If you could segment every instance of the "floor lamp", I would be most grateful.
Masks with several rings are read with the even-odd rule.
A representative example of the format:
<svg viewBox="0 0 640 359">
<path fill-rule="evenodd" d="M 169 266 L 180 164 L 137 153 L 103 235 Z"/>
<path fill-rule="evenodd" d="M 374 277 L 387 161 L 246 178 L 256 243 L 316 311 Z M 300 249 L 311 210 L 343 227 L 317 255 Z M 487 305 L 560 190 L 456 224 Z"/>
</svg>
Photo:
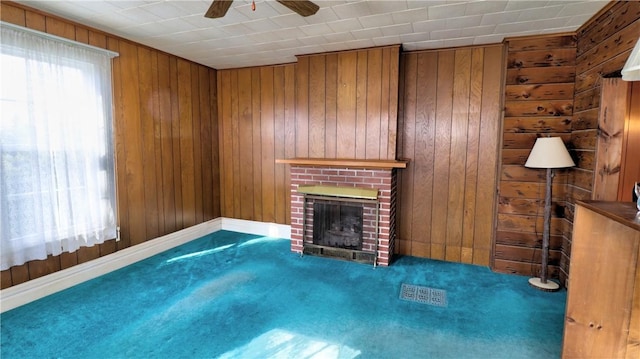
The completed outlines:
<svg viewBox="0 0 640 359">
<path fill-rule="evenodd" d="M 549 252 L 550 224 L 551 216 L 551 204 L 552 198 L 551 194 L 553 173 L 551 169 L 571 167 L 575 165 L 564 144 L 560 137 L 539 137 L 536 141 L 526 162 L 524 167 L 533 168 L 542 168 L 546 169 L 546 184 L 544 214 L 544 221 L 542 247 L 542 259 L 540 277 L 529 279 L 530 285 L 538 289 L 545 291 L 555 291 L 559 289 L 559 285 L 555 282 L 547 280 L 547 271 Z"/>
</svg>

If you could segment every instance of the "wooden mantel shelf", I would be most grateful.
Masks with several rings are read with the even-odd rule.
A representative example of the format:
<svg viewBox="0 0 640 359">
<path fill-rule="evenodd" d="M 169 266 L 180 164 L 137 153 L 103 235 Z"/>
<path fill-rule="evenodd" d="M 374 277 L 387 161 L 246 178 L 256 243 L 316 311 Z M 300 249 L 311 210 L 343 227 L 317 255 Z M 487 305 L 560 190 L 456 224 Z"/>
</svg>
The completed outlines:
<svg viewBox="0 0 640 359">
<path fill-rule="evenodd" d="M 376 169 L 403 168 L 407 167 L 408 160 L 372 160 L 350 159 L 338 159 L 316 158 L 291 158 L 289 159 L 276 159 L 276 163 L 283 164 L 287 164 L 299 166 L 331 167 L 348 168 L 361 168 Z"/>
</svg>

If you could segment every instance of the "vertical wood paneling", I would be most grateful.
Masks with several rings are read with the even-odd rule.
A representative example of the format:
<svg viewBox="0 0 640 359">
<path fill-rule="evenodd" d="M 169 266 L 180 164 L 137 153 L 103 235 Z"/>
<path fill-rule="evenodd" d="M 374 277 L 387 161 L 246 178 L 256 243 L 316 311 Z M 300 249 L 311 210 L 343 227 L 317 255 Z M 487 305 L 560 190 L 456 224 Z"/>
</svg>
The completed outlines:
<svg viewBox="0 0 640 359">
<path fill-rule="evenodd" d="M 274 164 L 276 158 L 294 157 L 297 138 L 294 118 L 297 114 L 295 104 L 295 82 L 296 70 L 294 65 L 281 65 L 218 71 L 219 94 L 218 115 L 221 124 L 218 135 L 220 139 L 220 171 L 222 175 L 221 190 L 223 197 L 221 215 L 227 217 L 281 223 L 289 223 L 289 190 L 288 167 Z"/>
<path fill-rule="evenodd" d="M 325 110 L 325 148 L 324 155 L 328 158 L 336 158 L 337 144 L 337 116 L 338 86 L 337 82 L 338 74 L 338 70 L 337 53 L 326 55 L 325 68 L 326 81 L 325 86 L 325 102 L 324 106 Z"/>
<path fill-rule="evenodd" d="M 386 148 L 386 137 L 381 139 L 382 89 L 382 49 L 373 49 L 367 53 L 367 72 L 366 77 L 368 82 L 366 88 L 366 132 L 365 158 L 372 159 L 377 159 L 381 158 L 381 147 Z"/>
<path fill-rule="evenodd" d="M 475 233 L 476 202 L 478 175 L 479 170 L 478 163 L 480 120 L 480 115 L 482 107 L 482 93 L 484 57 L 484 48 L 473 48 L 471 54 L 471 58 L 469 84 L 469 106 L 467 136 L 464 191 L 462 227 L 462 237 L 460 253 L 460 261 L 464 263 L 473 263 L 473 245 Z"/>
<path fill-rule="evenodd" d="M 275 159 L 299 157 L 334 158 L 377 158 L 396 153 L 388 150 L 389 137 L 397 132 L 388 128 L 397 121 L 397 109 L 388 107 L 397 105 L 397 80 L 389 78 L 397 73 L 399 51 L 398 46 L 368 50 L 301 56 L 297 64 L 225 70 L 218 71 L 218 91 L 220 98 L 218 110 L 220 147 L 221 194 L 222 216 L 269 222 L 290 223 L 290 192 L 287 166 L 275 164 Z"/>
<path fill-rule="evenodd" d="M 239 72 L 232 72 L 231 77 L 230 93 L 234 95 L 231 97 L 231 136 L 232 141 L 231 154 L 231 166 L 228 170 L 232 171 L 232 175 L 230 183 L 232 191 L 233 211 L 226 216 L 234 218 L 243 218 L 240 211 L 241 203 L 242 186 L 240 169 L 241 165 L 246 166 L 246 162 L 242 163 L 240 147 L 240 130 L 241 114 L 239 108 L 241 100 L 239 81 Z M 230 135 L 226 133 L 219 135 L 222 137 Z M 242 132 L 242 136 L 246 136 L 246 132 Z M 253 205 L 251 203 L 246 205 Z M 246 158 L 246 150 L 245 155 Z"/>
<path fill-rule="evenodd" d="M 48 17 L 43 14 L 30 11 L 26 11 L 26 16 L 25 14 L 26 21 L 26 25 L 21 23 L 19 25 L 27 27 L 38 31 L 47 32 L 46 25 L 46 18 Z M 3 7 L 3 9 L 9 7 Z M 8 21 L 11 22 L 11 20 Z"/>
<path fill-rule="evenodd" d="M 309 116 L 308 139 L 309 157 L 319 158 L 324 157 L 326 139 L 325 135 L 326 121 L 325 109 L 326 89 L 326 75 L 325 67 L 326 65 L 324 56 L 311 56 L 309 59 L 309 71 L 308 75 L 309 81 Z"/>
<path fill-rule="evenodd" d="M 388 158 L 393 155 L 395 159 L 395 150 L 397 130 L 397 124 L 394 119 L 394 136 L 391 141 L 389 134 L 389 127 L 392 120 L 389 115 L 390 109 L 390 99 L 391 95 L 389 91 L 391 85 L 389 77 L 391 61 L 391 49 L 387 48 L 382 50 L 381 57 L 381 61 L 380 96 L 380 132 L 379 139 L 380 143 L 379 158 Z M 391 154 L 389 152 L 390 142 L 393 142 L 394 150 Z M 398 93 L 397 90 L 394 97 L 397 102 Z M 398 56 L 394 56 L 395 64 L 398 60 Z M 397 116 L 397 107 L 394 107 L 396 110 L 392 112 Z M 394 88 L 396 89 L 399 87 L 395 86 Z"/>
<path fill-rule="evenodd" d="M 253 154 L 254 156 L 253 147 L 254 142 L 253 133 L 252 80 L 252 69 L 246 68 L 238 71 L 238 134 L 237 132 L 239 160 L 236 163 L 239 169 L 238 176 L 236 180 L 240 184 L 239 188 L 240 194 L 237 211 L 239 208 L 239 218 L 244 219 L 253 219 L 254 209 Z"/>
<path fill-rule="evenodd" d="M 193 151 L 194 145 L 192 107 L 192 103 L 191 68 L 190 63 L 182 59 L 178 59 L 177 64 L 178 78 L 182 80 L 178 82 L 178 93 L 181 95 L 178 102 L 179 116 L 180 119 L 179 124 L 180 137 L 179 138 L 181 171 L 180 172 L 181 178 L 182 210 L 182 220 L 183 226 L 188 227 L 196 223 L 195 212 L 196 195 L 194 183 L 195 171 L 194 155 Z"/>
<path fill-rule="evenodd" d="M 471 49 L 460 49 L 455 52 L 455 74 L 453 84 L 453 93 L 451 123 L 451 142 L 449 155 L 451 159 L 449 170 L 448 203 L 445 260 L 459 262 L 461 254 L 464 194 L 469 189 L 465 188 L 466 162 L 467 130 L 470 124 L 469 112 L 470 90 Z"/>
<path fill-rule="evenodd" d="M 562 220 L 563 201 L 592 196 L 601 90 L 600 76 L 620 69 L 633 45 L 629 33 L 637 33 L 640 5 L 636 2 L 619 2 L 578 31 L 578 49 L 575 38 L 566 34 L 509 40 L 506 69 L 501 45 L 403 54 L 400 74 L 399 46 L 298 57 L 298 64 L 217 71 L 105 34 L 13 4 L 2 3 L 2 20 L 121 52 L 113 62 L 114 109 L 119 207 L 122 240 L 116 244 L 118 250 L 220 215 L 228 217 L 289 223 L 289 168 L 273 163 L 275 158 L 305 157 L 395 159 L 396 155 L 412 159 L 408 168 L 400 172 L 399 227 L 399 253 L 487 265 L 491 260 L 494 208 L 499 207 L 495 254 L 497 270 L 528 274 L 536 269 L 540 203 L 542 176 L 522 166 L 538 133 L 561 135 L 574 149 L 579 169 L 557 175 L 554 181 L 555 210 L 561 216 L 553 218 L 552 259 L 562 278 L 568 267 L 570 221 Z M 18 266 L 2 273 L 3 288 L 116 250 L 103 244 L 99 252 L 94 249 Z M 503 72 L 506 76 L 504 132 L 499 137 Z M 494 168 L 500 169 L 500 204 L 495 203 L 496 178 Z M 402 98 L 398 104 L 398 86 L 402 83 Z M 502 141 L 502 158 L 496 156 Z"/>
<path fill-rule="evenodd" d="M 356 145 L 355 138 L 356 116 L 356 102 L 357 98 L 356 94 L 357 52 L 346 52 L 348 53 L 338 54 L 337 63 L 338 83 L 337 94 L 338 98 L 337 105 L 337 158 L 350 158 L 355 156 L 355 151 Z M 303 88 L 303 83 L 298 85 Z M 304 60 L 303 57 L 298 60 Z"/>
<path fill-rule="evenodd" d="M 75 40 L 75 26 L 71 23 L 55 17 L 47 16 L 46 15 L 45 20 L 46 32 L 50 34 L 65 38 L 72 40 Z"/>
<path fill-rule="evenodd" d="M 368 52 L 357 51 L 356 83 L 356 114 L 354 134 L 355 144 L 355 153 L 349 157 L 352 158 L 366 158 L 366 144 L 368 126 L 367 121 L 366 107 L 367 103 L 367 91 L 369 78 L 367 78 L 368 58 Z"/>
<path fill-rule="evenodd" d="M 199 82 L 198 64 L 193 63 L 190 65 L 191 105 L 191 111 L 192 125 L 191 130 L 193 139 L 191 153 L 193 153 L 193 178 L 190 180 L 193 187 L 194 198 L 193 207 L 193 224 L 199 223 L 203 223 L 202 178 L 202 157 L 201 138 L 207 135 L 201 131 L 200 95 L 199 94 L 200 89 Z M 202 81 L 206 80 L 205 76 Z"/>
<path fill-rule="evenodd" d="M 413 154 L 415 153 L 416 118 L 417 96 L 417 82 L 418 76 L 404 76 L 400 90 L 402 95 L 399 110 L 401 117 L 402 130 L 399 134 L 400 139 L 398 143 L 399 147 L 398 151 L 403 158 L 414 158 L 407 167 L 398 174 L 399 179 L 397 205 L 397 217 L 399 252 L 403 254 L 414 254 L 420 256 L 429 257 L 430 247 L 427 240 L 428 236 L 420 235 L 413 236 L 414 213 L 413 209 L 414 191 L 414 164 L 417 159 Z M 402 57 L 402 66 L 405 73 L 418 74 L 418 55 L 405 53 Z"/>
<path fill-rule="evenodd" d="M 0 14 L 4 21 L 118 52 L 119 56 L 112 60 L 113 112 L 118 211 L 121 239 L 118 243 L 112 240 L 99 245 L 39 261 L 33 261 L 2 272 L 2 288 L 17 284 L 84 262 L 97 258 L 219 215 L 220 199 L 219 173 L 213 156 L 218 150 L 218 138 L 213 136 L 210 129 L 214 128 L 217 134 L 217 112 L 208 111 L 216 101 L 215 77 L 216 71 L 93 29 L 12 3 L 2 2 Z M 209 85 L 212 77 L 215 86 Z"/>
<path fill-rule="evenodd" d="M 142 133 L 140 99 L 139 87 L 131 85 L 140 83 L 138 68 L 137 47 L 129 42 L 120 41 L 120 53 L 122 77 L 122 87 L 118 90 L 122 91 L 122 98 L 124 102 L 121 127 L 115 127 L 123 129 L 124 134 L 123 139 L 126 144 L 124 158 L 116 158 L 116 165 L 120 168 L 119 175 L 124 173 L 126 179 L 125 183 L 126 195 L 128 199 L 128 207 L 123 209 L 128 216 L 129 222 L 129 240 L 131 245 L 142 243 L 146 237 L 146 219 L 145 211 L 144 194 L 143 140 Z"/>
<path fill-rule="evenodd" d="M 400 253 L 430 258 L 489 265 L 494 215 L 496 179 L 494 168 L 498 160 L 499 128 L 501 109 L 500 93 L 503 69 L 502 45 L 474 48 L 406 53 L 401 57 L 403 72 L 399 114 L 401 119 L 399 156 L 411 159 L 407 169 L 400 171 L 399 225 Z M 489 171 L 481 165 L 492 165 Z M 485 169 L 480 176 L 480 168 Z"/>
<path fill-rule="evenodd" d="M 295 149 L 295 110 L 294 112 L 296 97 L 295 99 L 296 90 L 295 92 L 296 84 L 295 71 L 296 67 L 292 66 L 286 66 L 284 73 L 284 83 L 283 92 L 285 92 L 285 100 L 283 110 L 285 114 L 285 139 L 284 143 L 285 147 L 284 151 L 286 158 L 292 158 L 296 156 Z M 286 214 L 286 223 L 290 223 L 291 213 L 290 203 L 291 197 L 290 185 L 291 185 L 290 177 L 287 172 L 286 178 L 285 189 L 284 187 L 286 202 L 285 208 Z"/>
<path fill-rule="evenodd" d="M 398 65 L 399 48 L 395 46 L 315 55 L 299 56 L 296 68 L 296 157 L 371 159 L 395 159 L 395 140 L 397 121 L 397 81 Z"/>
<path fill-rule="evenodd" d="M 140 119 L 141 125 L 140 134 L 142 138 L 142 152 L 144 155 L 144 161 L 142 165 L 142 176 L 145 178 L 153 178 L 153 181 L 147 181 L 143 186 L 145 224 L 146 222 L 145 235 L 152 238 L 157 237 L 159 233 L 157 220 L 158 212 L 157 197 L 153 194 L 157 193 L 155 178 L 151 177 L 156 173 L 154 114 L 154 106 L 157 102 L 157 98 L 155 102 L 152 97 L 156 94 L 153 88 L 153 77 L 157 72 L 157 68 L 153 68 L 151 51 L 146 48 L 138 48 L 138 62 L 144 64 L 148 64 L 152 66 L 152 71 L 141 72 L 139 76 L 140 114 Z"/>
<path fill-rule="evenodd" d="M 0 20 L 8 22 L 21 26 L 32 27 L 34 24 L 27 24 L 27 16 L 34 13 L 25 10 L 19 7 L 11 5 L 7 5 L 6 2 L 0 9 Z M 42 28 L 37 30 L 42 31 Z"/>
<path fill-rule="evenodd" d="M 295 93 L 296 97 L 295 112 L 295 135 L 296 141 L 295 146 L 296 156 L 305 157 L 309 157 L 309 100 L 312 95 L 310 93 L 311 89 L 309 85 L 310 67 L 310 57 L 300 57 L 295 68 L 296 72 L 295 83 L 296 89 Z"/>
<path fill-rule="evenodd" d="M 272 106 L 272 120 L 274 121 L 273 140 L 269 142 L 274 146 L 274 159 L 281 158 L 286 158 L 286 151 L 289 135 L 287 129 L 287 122 L 285 104 L 285 74 L 284 67 L 280 66 L 273 68 L 272 76 L 272 85 L 271 90 L 273 93 Z M 274 166 L 274 171 L 275 175 L 274 180 L 274 215 L 273 222 L 278 223 L 289 223 L 289 217 L 290 205 L 289 197 L 290 193 L 289 186 L 289 170 L 288 166 Z M 265 86 L 262 91 L 268 93 L 269 87 Z M 280 137 L 275 135 L 280 133 Z M 268 97 L 265 93 L 264 97 Z M 293 66 L 288 67 L 293 69 Z"/>
<path fill-rule="evenodd" d="M 253 214 L 252 219 L 259 221 L 263 221 L 262 214 L 263 210 L 262 195 L 262 172 L 261 149 L 260 143 L 266 140 L 261 137 L 261 118 L 262 114 L 260 113 L 261 107 L 261 87 L 260 68 L 255 67 L 251 69 L 251 103 L 252 107 L 251 112 L 252 134 L 252 152 L 253 182 L 252 187 L 253 191 Z"/>
<path fill-rule="evenodd" d="M 211 85 L 211 77 L 207 68 L 200 66 L 196 68 L 197 74 L 193 74 L 199 79 L 198 98 L 198 103 L 200 110 L 200 126 L 199 133 L 201 154 L 199 167 L 202 172 L 202 179 L 200 184 L 201 190 L 202 209 L 201 214 L 202 216 L 200 220 L 205 221 L 216 218 L 213 207 L 213 201 L 204 200 L 204 198 L 214 198 L 214 193 L 219 192 L 219 187 L 215 187 L 214 178 L 214 168 L 217 168 L 217 161 L 214 161 L 212 141 L 214 137 L 212 131 L 213 122 L 208 120 L 216 108 L 212 106 Z"/>
<path fill-rule="evenodd" d="M 386 119 L 388 125 L 386 158 L 391 159 L 397 157 L 397 141 L 400 136 L 399 131 L 399 99 L 398 93 L 400 78 L 399 48 L 388 48 L 385 52 L 385 60 L 388 54 L 388 60 L 383 63 L 383 77 L 388 76 L 388 89 L 383 88 L 383 94 L 390 94 L 383 103 L 383 110 L 387 108 L 387 115 Z"/>
<path fill-rule="evenodd" d="M 273 143 L 274 141 L 274 158 L 286 158 L 286 151 L 293 141 L 290 137 L 291 135 L 287 129 L 287 111 L 285 107 L 286 99 L 285 89 L 287 88 L 285 78 L 285 67 L 280 66 L 273 69 L 273 118 L 275 125 Z M 289 188 L 289 170 L 288 166 L 275 166 L 274 170 L 276 174 L 275 183 L 275 196 L 274 200 L 275 210 L 275 214 L 273 221 L 277 223 L 289 223 L 289 213 L 290 211 L 289 198 L 291 192 Z M 293 66 L 287 67 L 293 70 Z M 269 91 L 264 95 L 268 96 Z M 280 137 L 275 135 L 280 133 Z M 290 89 L 293 90 L 293 85 Z"/>
<path fill-rule="evenodd" d="M 206 71 L 209 81 L 208 85 L 209 89 L 209 105 L 210 111 L 208 115 L 211 121 L 207 121 L 207 116 L 203 119 L 211 126 L 210 138 L 204 144 L 212 154 L 212 160 L 210 168 L 211 172 L 211 189 L 212 195 L 211 208 L 212 210 L 210 218 L 214 219 L 221 216 L 221 207 L 222 203 L 221 190 L 221 178 L 219 146 L 218 144 L 219 138 L 219 126 L 218 111 L 217 72 L 207 68 Z M 210 182 L 205 182 L 203 186 L 208 186 Z"/>
<path fill-rule="evenodd" d="M 173 168 L 172 168 L 174 184 L 175 212 L 175 223 L 176 229 L 183 228 L 184 224 L 183 219 L 183 210 L 184 210 L 182 198 L 182 168 L 180 140 L 180 131 L 181 125 L 179 120 L 171 120 L 171 133 L 172 135 L 170 144 L 173 154 Z M 180 119 L 180 111 L 178 103 L 179 96 L 178 79 L 178 59 L 174 57 L 170 57 L 170 70 L 171 116 L 172 119 Z"/>
<path fill-rule="evenodd" d="M 428 234 L 431 227 L 431 219 L 434 208 L 432 207 L 434 182 L 431 174 L 434 163 L 437 82 L 430 80 L 436 77 L 438 66 L 436 53 L 423 53 L 418 55 L 417 66 L 420 70 L 415 80 L 416 89 L 414 98 L 415 106 L 415 128 L 413 138 L 414 145 L 413 150 L 415 154 L 411 161 L 414 165 L 411 178 L 413 191 L 411 213 L 418 215 L 418 220 L 414 221 L 412 228 L 414 235 L 413 254 L 422 257 L 430 257 L 431 247 Z"/>
<path fill-rule="evenodd" d="M 147 104 L 152 108 L 152 114 L 151 123 L 153 136 L 152 138 L 154 150 L 154 175 L 162 173 L 162 149 L 160 121 L 160 104 L 159 71 L 158 53 L 151 53 L 151 71 L 153 74 L 151 77 L 151 104 Z M 156 232 L 157 237 L 161 233 L 165 233 L 164 222 L 161 220 L 164 216 L 164 202 L 162 196 L 151 196 L 155 201 L 156 208 L 155 213 L 157 219 L 155 224 L 151 226 Z M 161 193 L 163 189 L 162 176 L 156 175 L 155 179 L 154 188 Z"/>
<path fill-rule="evenodd" d="M 162 189 L 163 193 L 162 200 L 163 217 L 161 219 L 163 226 L 163 233 L 169 233 L 174 231 L 178 228 L 176 222 L 176 203 L 174 179 L 176 174 L 173 170 L 174 162 L 174 154 L 172 146 L 172 124 L 171 87 L 170 57 L 164 54 L 158 54 L 158 80 L 159 94 L 158 98 L 159 108 L 160 136 L 161 158 L 161 169 Z"/>
<path fill-rule="evenodd" d="M 501 130 L 500 120 L 502 116 L 502 105 L 496 106 L 483 106 L 480 110 L 481 116 L 480 120 L 478 166 L 479 177 L 476 186 L 476 201 L 474 226 L 473 259 L 473 264 L 494 263 L 491 253 L 494 242 L 494 215 L 497 205 L 496 201 L 497 171 L 499 160 L 500 137 L 494 135 Z M 501 88 L 502 90 L 502 82 L 492 81 L 485 81 L 483 78 L 495 76 L 494 74 L 504 73 L 503 66 L 504 51 L 503 47 L 486 47 L 484 53 L 483 69 L 482 104 L 502 104 Z"/>
<path fill-rule="evenodd" d="M 450 166 L 453 159 L 450 154 L 452 137 L 452 124 L 451 120 L 452 110 L 455 55 L 455 51 L 443 51 L 438 53 L 438 71 L 435 80 L 438 85 L 438 90 L 436 94 L 436 129 L 434 175 L 434 193 L 432 207 L 440 209 L 432 212 L 431 243 L 431 258 L 444 260 L 446 255 L 447 221 L 449 198 L 449 182 Z"/>
<path fill-rule="evenodd" d="M 220 123 L 220 130 L 218 135 L 220 145 L 219 150 L 221 171 L 221 186 L 220 190 L 221 198 L 221 212 L 223 216 L 233 217 L 234 213 L 234 192 L 233 161 L 234 157 L 233 144 L 234 140 L 233 133 L 231 82 L 232 73 L 228 71 L 219 71 L 217 82 L 218 86 L 217 91 L 219 98 L 218 114 Z"/>
<path fill-rule="evenodd" d="M 260 182 L 262 197 L 262 222 L 276 222 L 276 179 L 275 175 L 276 167 L 268 164 L 275 163 L 275 135 L 276 121 L 274 115 L 274 108 L 275 96 L 269 95 L 274 93 L 274 68 L 270 67 L 263 67 L 259 69 L 260 71 L 260 115 L 259 122 L 261 131 L 260 135 L 261 151 L 260 163 L 264 165 L 261 168 L 261 184 Z M 283 133 L 282 129 L 279 133 Z"/>
</svg>

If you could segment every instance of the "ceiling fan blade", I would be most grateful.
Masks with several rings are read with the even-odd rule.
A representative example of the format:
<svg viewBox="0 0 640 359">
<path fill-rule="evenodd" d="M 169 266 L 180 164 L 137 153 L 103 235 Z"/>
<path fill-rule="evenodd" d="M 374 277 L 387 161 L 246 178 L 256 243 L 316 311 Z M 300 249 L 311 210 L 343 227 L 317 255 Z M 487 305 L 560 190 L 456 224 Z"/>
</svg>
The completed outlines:
<svg viewBox="0 0 640 359">
<path fill-rule="evenodd" d="M 293 11 L 304 17 L 309 16 L 315 14 L 320 7 L 311 1 L 307 0 L 278 0 L 276 1 Z"/>
<path fill-rule="evenodd" d="M 214 0 L 207 11 L 204 16 L 207 18 L 219 18 L 224 16 L 232 4 L 233 0 Z"/>
</svg>

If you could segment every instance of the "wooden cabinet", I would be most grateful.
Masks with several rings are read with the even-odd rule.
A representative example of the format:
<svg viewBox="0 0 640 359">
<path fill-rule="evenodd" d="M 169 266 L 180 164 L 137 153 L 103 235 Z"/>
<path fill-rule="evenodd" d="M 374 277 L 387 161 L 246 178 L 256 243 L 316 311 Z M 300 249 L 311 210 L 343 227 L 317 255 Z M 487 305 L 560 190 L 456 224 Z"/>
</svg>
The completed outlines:
<svg viewBox="0 0 640 359">
<path fill-rule="evenodd" d="M 576 203 L 573 236 L 562 357 L 567 358 L 640 358 L 640 267 L 638 263 L 640 259 L 640 220 L 636 215 L 637 211 L 634 203 L 587 201 Z"/>
</svg>

